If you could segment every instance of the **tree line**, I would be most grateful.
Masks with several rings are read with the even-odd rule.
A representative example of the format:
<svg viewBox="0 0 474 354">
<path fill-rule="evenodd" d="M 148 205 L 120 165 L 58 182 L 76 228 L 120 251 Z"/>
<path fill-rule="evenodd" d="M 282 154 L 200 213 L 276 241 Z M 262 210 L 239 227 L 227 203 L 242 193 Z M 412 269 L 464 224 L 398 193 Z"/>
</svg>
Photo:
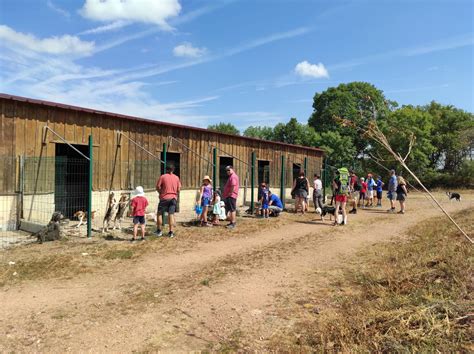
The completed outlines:
<svg viewBox="0 0 474 354">
<path fill-rule="evenodd" d="M 244 136 L 305 146 L 324 148 L 328 163 L 333 166 L 346 166 L 361 172 L 369 172 L 385 175 L 387 169 L 401 170 L 399 165 L 387 151 L 366 134 L 367 126 L 375 122 L 387 138 L 392 148 L 402 156 L 408 154 L 407 165 L 430 187 L 441 186 L 457 188 L 474 187 L 474 163 L 472 159 L 474 152 L 474 115 L 451 105 L 443 105 L 434 101 L 424 106 L 403 105 L 399 106 L 397 102 L 387 99 L 383 92 L 370 83 L 362 82 L 353 82 L 330 88 L 313 96 L 313 111 L 306 124 L 299 123 L 296 118 L 290 118 L 287 123 L 278 123 L 274 127 L 260 126 L 250 126 L 243 132 Z M 231 123 L 221 123 L 207 127 L 208 129 L 231 134 L 240 134 L 239 130 Z M 342 125 L 341 121 L 350 122 Z"/>
</svg>

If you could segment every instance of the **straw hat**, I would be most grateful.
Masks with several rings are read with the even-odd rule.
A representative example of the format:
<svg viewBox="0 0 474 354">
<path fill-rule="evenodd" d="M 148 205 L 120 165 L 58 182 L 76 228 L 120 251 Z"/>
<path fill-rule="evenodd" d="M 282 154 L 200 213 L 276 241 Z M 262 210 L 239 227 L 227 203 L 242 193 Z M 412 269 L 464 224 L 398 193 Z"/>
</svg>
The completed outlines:
<svg viewBox="0 0 474 354">
<path fill-rule="evenodd" d="M 135 190 L 133 192 L 134 195 L 137 196 L 144 196 L 144 194 L 145 194 L 142 186 L 137 186 Z"/>
<path fill-rule="evenodd" d="M 212 183 L 212 179 L 207 175 L 205 177 L 204 175 L 203 181 L 206 180 L 207 180 L 211 183 Z"/>
</svg>

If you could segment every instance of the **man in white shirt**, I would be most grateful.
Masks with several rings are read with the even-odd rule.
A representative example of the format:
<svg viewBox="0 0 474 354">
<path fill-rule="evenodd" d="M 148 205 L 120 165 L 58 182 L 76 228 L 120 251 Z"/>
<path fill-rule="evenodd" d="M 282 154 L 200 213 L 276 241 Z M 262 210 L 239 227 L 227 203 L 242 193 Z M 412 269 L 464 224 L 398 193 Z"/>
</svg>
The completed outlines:
<svg viewBox="0 0 474 354">
<path fill-rule="evenodd" d="M 319 175 L 318 174 L 314 174 L 313 187 L 314 188 L 313 193 L 313 201 L 315 209 L 319 207 L 320 208 L 324 207 L 323 206 L 322 199 L 323 195 L 322 191 L 323 185 L 322 187 L 322 182 Z"/>
</svg>

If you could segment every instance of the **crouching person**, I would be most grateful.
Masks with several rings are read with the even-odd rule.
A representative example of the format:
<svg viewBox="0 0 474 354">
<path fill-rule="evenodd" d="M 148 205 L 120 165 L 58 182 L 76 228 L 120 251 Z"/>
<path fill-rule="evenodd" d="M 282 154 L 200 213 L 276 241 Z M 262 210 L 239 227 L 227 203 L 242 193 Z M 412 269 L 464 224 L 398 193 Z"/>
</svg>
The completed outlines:
<svg viewBox="0 0 474 354">
<path fill-rule="evenodd" d="M 270 214 L 276 217 L 283 211 L 283 206 L 282 202 L 278 196 L 269 191 L 268 193 L 269 199 L 268 203 L 268 207 Z"/>
</svg>

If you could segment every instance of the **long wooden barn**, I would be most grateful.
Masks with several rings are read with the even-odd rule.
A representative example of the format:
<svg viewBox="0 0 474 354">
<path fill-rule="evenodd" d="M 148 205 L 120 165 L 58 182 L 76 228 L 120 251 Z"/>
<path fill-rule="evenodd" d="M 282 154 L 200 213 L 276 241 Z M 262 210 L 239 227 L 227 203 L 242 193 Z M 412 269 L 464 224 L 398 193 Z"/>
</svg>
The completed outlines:
<svg viewBox="0 0 474 354">
<path fill-rule="evenodd" d="M 184 186 L 179 199 L 181 215 L 191 216 L 196 197 L 196 192 L 204 175 L 213 175 L 215 165 L 217 187 L 222 187 L 226 179 L 225 166 L 233 165 L 241 180 L 242 190 L 239 197 L 239 205 L 250 202 L 252 152 L 255 157 L 254 184 L 265 181 L 276 194 L 283 192 L 288 197 L 295 174 L 304 169 L 308 175 L 319 173 L 322 167 L 323 150 L 215 132 L 204 129 L 55 103 L 4 94 L 0 94 L 0 229 L 16 228 L 21 220 L 46 222 L 53 211 L 59 210 L 71 218 L 74 211 L 84 209 L 87 203 L 88 180 L 92 178 L 92 210 L 97 210 L 98 219 L 103 215 L 109 192 L 124 193 L 142 184 L 153 204 L 157 201 L 155 186 L 156 180 L 163 171 L 163 161 L 174 164 Z M 92 136 L 93 170 L 91 175 L 86 157 L 89 157 L 89 136 Z"/>
</svg>

